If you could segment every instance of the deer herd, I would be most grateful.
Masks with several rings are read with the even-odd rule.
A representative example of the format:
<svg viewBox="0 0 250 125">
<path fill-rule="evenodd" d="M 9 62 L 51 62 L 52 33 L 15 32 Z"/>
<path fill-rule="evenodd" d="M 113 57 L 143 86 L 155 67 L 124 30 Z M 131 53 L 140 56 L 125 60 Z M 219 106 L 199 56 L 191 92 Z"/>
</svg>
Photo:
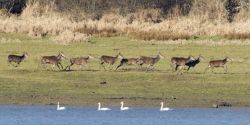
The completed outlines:
<svg viewBox="0 0 250 125">
<path fill-rule="evenodd" d="M 152 70 L 154 69 L 154 65 L 160 61 L 162 59 L 164 59 L 164 57 L 160 52 L 154 57 L 145 56 L 141 56 L 137 58 L 125 58 L 120 52 L 115 56 L 102 55 L 100 58 L 100 66 L 102 66 L 104 70 L 106 70 L 105 65 L 109 68 L 109 70 L 111 65 L 113 67 L 115 63 L 119 62 L 119 65 L 114 69 L 117 70 L 122 66 L 131 65 L 137 65 L 138 67 L 142 67 L 143 65 L 147 65 L 146 70 Z M 49 64 L 52 65 L 52 69 L 54 70 L 56 66 L 60 70 L 71 70 L 72 65 L 80 65 L 81 70 L 83 66 L 87 67 L 87 65 L 90 61 L 95 59 L 96 58 L 90 55 L 86 57 L 82 57 L 70 58 L 69 61 L 69 65 L 64 68 L 62 64 L 62 59 L 67 59 L 63 52 L 59 52 L 58 55 L 48 56 L 42 56 L 39 64 L 43 66 L 44 67 Z M 204 57 L 200 55 L 198 56 L 200 57 L 196 58 L 192 56 L 184 57 L 172 57 L 170 61 L 173 73 L 174 72 L 178 72 L 178 75 L 182 70 L 186 69 L 185 70 L 189 71 L 190 68 L 195 68 L 196 65 L 199 64 Z M 204 73 L 208 71 L 207 70 L 211 69 L 213 73 L 215 67 L 216 68 L 224 68 L 225 72 L 227 72 L 227 65 L 226 67 L 227 62 L 231 61 L 233 60 L 228 57 L 223 58 L 225 59 L 217 60 L 213 60 L 209 61 L 208 66 L 205 70 Z M 21 55 L 8 55 L 8 63 L 15 67 L 18 67 L 22 61 L 23 61 L 30 55 L 26 52 Z"/>
</svg>

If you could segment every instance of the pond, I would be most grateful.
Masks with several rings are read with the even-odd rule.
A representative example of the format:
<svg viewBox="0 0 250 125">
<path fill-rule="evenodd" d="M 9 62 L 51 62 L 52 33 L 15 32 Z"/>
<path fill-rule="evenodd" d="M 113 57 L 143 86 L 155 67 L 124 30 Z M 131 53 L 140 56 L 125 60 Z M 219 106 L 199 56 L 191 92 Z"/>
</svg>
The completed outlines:
<svg viewBox="0 0 250 125">
<path fill-rule="evenodd" d="M 55 106 L 0 106 L 0 124 L 3 125 L 250 125 L 250 108 L 221 108 L 217 109 L 209 108 L 173 108 L 172 110 L 165 112 L 160 112 L 158 108 L 133 108 L 127 111 L 120 111 L 118 107 L 113 107 L 111 111 L 97 111 L 96 107 L 67 107 L 67 109 L 63 111 L 57 111 Z"/>
</svg>

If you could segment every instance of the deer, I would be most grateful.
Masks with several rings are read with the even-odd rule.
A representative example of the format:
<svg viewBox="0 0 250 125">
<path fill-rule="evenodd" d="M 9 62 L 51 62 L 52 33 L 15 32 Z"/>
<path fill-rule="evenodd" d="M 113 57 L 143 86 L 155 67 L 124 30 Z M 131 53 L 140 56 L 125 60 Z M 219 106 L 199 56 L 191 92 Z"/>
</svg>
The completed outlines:
<svg viewBox="0 0 250 125">
<path fill-rule="evenodd" d="M 64 52 L 58 52 L 60 53 L 56 56 L 42 56 L 41 63 L 43 65 L 47 64 L 51 64 L 54 66 L 52 67 L 54 70 L 55 64 L 57 66 L 59 70 L 63 69 L 63 67 L 61 63 L 62 59 L 65 58 L 66 58 L 64 54 L 62 53 Z"/>
<path fill-rule="evenodd" d="M 121 60 L 119 65 L 117 66 L 116 70 L 122 66 L 127 65 L 134 65 L 139 64 L 140 60 L 139 58 L 125 58 Z"/>
<path fill-rule="evenodd" d="M 64 69 L 67 70 L 67 69 L 72 70 L 70 69 L 72 65 L 73 67 L 74 63 L 76 65 L 80 65 L 82 70 L 82 66 L 86 66 L 90 59 L 94 59 L 95 58 L 89 55 L 86 57 L 81 57 L 71 58 L 70 61 L 70 65 L 69 65 Z"/>
<path fill-rule="evenodd" d="M 225 59 L 219 60 L 211 60 L 209 63 L 208 67 L 206 68 L 204 73 L 206 73 L 207 70 L 211 68 L 212 70 L 213 73 L 214 68 L 221 68 L 219 67 L 224 68 L 224 69 L 227 74 L 227 65 L 226 67 L 227 62 L 232 61 L 232 59 L 228 57 L 223 58 Z"/>
<path fill-rule="evenodd" d="M 155 56 L 157 57 L 150 57 L 144 56 L 140 56 L 139 61 L 140 66 L 143 66 L 144 64 L 148 65 L 147 70 L 148 70 L 151 66 L 153 70 L 154 66 L 154 65 L 160 61 L 160 59 L 164 59 L 164 57 L 160 52 Z"/>
<path fill-rule="evenodd" d="M 173 71 L 177 71 L 180 66 L 182 70 L 182 67 L 186 66 L 186 64 L 193 60 L 194 60 L 196 59 L 192 56 L 187 57 L 189 58 L 179 57 L 172 57 L 171 59 L 171 63 L 172 65 L 171 66 Z M 174 70 L 174 66 L 175 64 L 175 68 Z"/>
<path fill-rule="evenodd" d="M 104 64 L 108 64 L 109 66 L 114 65 L 117 61 L 119 59 L 123 59 L 124 58 L 122 54 L 120 52 L 114 57 L 112 56 L 102 55 L 100 59 L 101 63 L 100 61 L 101 66 L 104 68 L 105 71 L 106 69 L 104 66 Z"/>
<path fill-rule="evenodd" d="M 188 70 L 189 72 L 189 70 L 192 66 L 193 68 L 198 64 L 200 63 L 201 59 L 204 59 L 204 57 L 200 55 L 199 56 L 197 59 L 193 60 L 191 60 L 184 65 L 188 66 L 187 72 Z"/>
<path fill-rule="evenodd" d="M 8 60 L 9 64 L 14 65 L 12 66 L 18 67 L 22 61 L 24 61 L 27 57 L 28 59 L 28 53 L 26 52 L 24 52 L 23 55 L 19 56 L 21 55 L 8 55 Z M 17 65 L 12 64 L 12 62 L 16 63 Z"/>
</svg>

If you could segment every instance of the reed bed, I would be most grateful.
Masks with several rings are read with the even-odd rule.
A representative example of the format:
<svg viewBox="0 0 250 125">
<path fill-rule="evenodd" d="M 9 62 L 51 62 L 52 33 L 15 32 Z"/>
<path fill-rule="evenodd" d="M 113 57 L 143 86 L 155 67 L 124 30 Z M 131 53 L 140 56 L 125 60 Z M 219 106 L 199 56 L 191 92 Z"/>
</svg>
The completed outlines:
<svg viewBox="0 0 250 125">
<path fill-rule="evenodd" d="M 102 36 L 109 37 L 123 35 L 134 39 L 147 40 L 168 40 L 189 39 L 195 36 L 201 36 L 205 35 L 212 36 L 222 36 L 228 39 L 250 39 L 250 13 L 247 6 L 242 7 L 241 11 L 235 17 L 234 22 L 229 23 L 227 19 L 227 12 L 224 6 L 224 1 L 212 0 L 208 2 L 204 0 L 194 0 L 192 7 L 188 13 L 184 15 L 181 8 L 177 6 L 171 9 L 170 13 L 165 13 L 161 10 L 156 8 L 138 9 L 125 14 L 123 14 L 117 9 L 111 9 L 100 14 L 96 13 L 92 14 L 84 11 L 78 10 L 76 15 L 76 10 L 66 11 L 61 11 L 55 2 L 50 2 L 44 5 L 38 2 L 28 3 L 27 7 L 20 16 L 11 15 L 2 9 L 0 12 L 0 32 L 9 33 L 16 33 L 27 34 L 32 37 L 37 38 L 48 36 L 52 36 L 52 41 L 59 43 L 66 44 L 78 42 L 86 42 L 93 36 Z"/>
</svg>

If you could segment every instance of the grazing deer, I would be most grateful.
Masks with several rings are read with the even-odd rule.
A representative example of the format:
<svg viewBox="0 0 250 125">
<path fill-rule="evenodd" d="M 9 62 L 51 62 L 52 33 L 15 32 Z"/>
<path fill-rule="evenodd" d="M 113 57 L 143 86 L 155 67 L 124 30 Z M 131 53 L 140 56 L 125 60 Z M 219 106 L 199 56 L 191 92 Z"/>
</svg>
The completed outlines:
<svg viewBox="0 0 250 125">
<path fill-rule="evenodd" d="M 102 62 L 100 63 L 105 70 L 106 70 L 104 66 L 105 63 L 109 65 L 110 67 L 110 65 L 114 65 L 115 61 L 116 63 L 118 59 L 123 59 L 124 58 L 122 54 L 120 52 L 114 57 L 105 55 L 101 56 L 100 61 Z"/>
<path fill-rule="evenodd" d="M 64 58 L 66 58 L 64 54 L 62 52 L 58 52 L 60 53 L 56 56 L 43 56 L 41 60 L 41 64 L 43 65 L 48 64 L 53 64 L 53 67 L 52 67 L 54 70 L 55 65 L 60 69 L 58 70 L 63 69 L 63 67 L 61 63 L 61 60 Z"/>
<path fill-rule="evenodd" d="M 22 53 L 24 54 L 20 56 L 18 55 L 8 55 L 8 60 L 9 64 L 13 65 L 14 66 L 17 67 L 19 66 L 22 61 L 28 57 L 28 53 L 26 52 L 24 53 Z M 18 65 L 14 65 L 11 63 L 13 62 L 17 64 Z"/>
<path fill-rule="evenodd" d="M 188 66 L 187 72 L 188 70 L 189 72 L 189 70 L 192 66 L 193 68 L 198 64 L 200 63 L 201 59 L 204 59 L 204 57 L 200 55 L 199 56 L 197 59 L 193 60 L 190 61 L 185 64 L 187 66 Z"/>
<path fill-rule="evenodd" d="M 151 67 L 155 68 L 153 66 L 161 60 L 159 59 L 164 59 L 164 57 L 160 52 L 155 56 L 157 57 L 153 57 L 141 56 L 139 59 L 139 63 L 141 67 L 144 63 L 145 64 L 148 65 L 147 70 L 150 66 Z"/>
<path fill-rule="evenodd" d="M 218 67 L 224 68 L 225 72 L 227 72 L 227 68 L 226 63 L 230 61 L 231 61 L 233 60 L 228 57 L 224 57 L 226 58 L 222 60 L 211 60 L 209 63 L 208 67 L 206 68 L 204 73 L 210 68 L 211 68 L 213 73 L 214 68 L 220 68 Z"/>
<path fill-rule="evenodd" d="M 65 70 L 69 69 L 70 71 L 70 67 L 74 65 L 75 64 L 76 65 L 80 65 L 82 70 L 82 66 L 86 66 L 90 59 L 94 59 L 95 58 L 89 55 L 87 57 L 83 57 L 71 58 L 70 61 L 70 65 L 65 68 Z"/>
<path fill-rule="evenodd" d="M 180 57 L 172 57 L 171 60 L 172 65 L 171 66 L 173 71 L 175 71 L 177 71 L 180 66 L 182 70 L 182 66 L 183 67 L 188 63 L 193 60 L 195 60 L 193 56 L 189 56 L 188 58 Z M 174 70 L 174 66 L 175 66 L 175 70 Z"/>
<path fill-rule="evenodd" d="M 125 58 L 120 61 L 120 65 L 117 66 L 116 70 L 122 66 L 127 65 L 134 65 L 139 64 L 140 60 L 139 58 Z"/>
</svg>

